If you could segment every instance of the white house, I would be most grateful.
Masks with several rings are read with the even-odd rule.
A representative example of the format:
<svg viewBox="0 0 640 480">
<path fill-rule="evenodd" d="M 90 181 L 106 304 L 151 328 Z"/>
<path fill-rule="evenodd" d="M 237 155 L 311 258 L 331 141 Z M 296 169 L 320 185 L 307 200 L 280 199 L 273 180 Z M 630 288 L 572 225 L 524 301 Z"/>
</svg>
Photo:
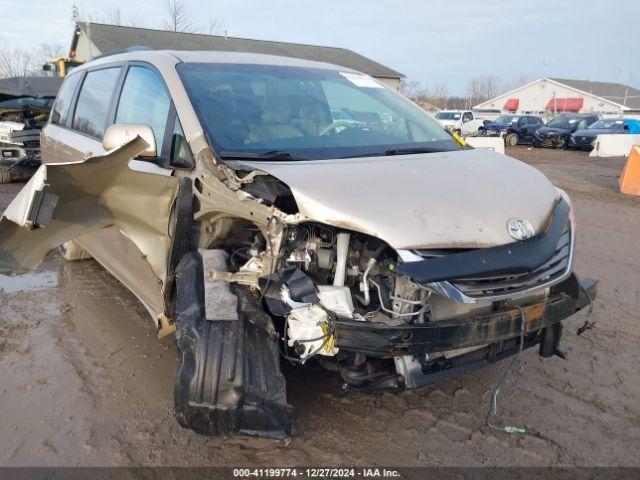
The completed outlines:
<svg viewBox="0 0 640 480">
<path fill-rule="evenodd" d="M 625 85 L 614 83 L 551 78 L 542 78 L 500 95 L 474 107 L 478 109 L 498 109 L 504 113 L 541 115 L 550 116 L 563 113 L 597 113 L 603 115 L 611 115 L 634 114 L 640 113 L 640 90 Z"/>
</svg>

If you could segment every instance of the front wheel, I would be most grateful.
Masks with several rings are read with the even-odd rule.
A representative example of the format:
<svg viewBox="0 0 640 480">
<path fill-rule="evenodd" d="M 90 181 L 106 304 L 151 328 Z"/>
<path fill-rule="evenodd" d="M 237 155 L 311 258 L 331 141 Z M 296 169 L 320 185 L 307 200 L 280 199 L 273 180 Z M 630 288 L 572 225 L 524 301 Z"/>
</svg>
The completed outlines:
<svg viewBox="0 0 640 480">
<path fill-rule="evenodd" d="M 509 133 L 505 138 L 505 142 L 507 146 L 512 146 L 510 147 L 516 146 L 518 142 L 518 138 L 517 134 L 513 133 Z"/>
<path fill-rule="evenodd" d="M 8 170 L 0 170 L 0 184 L 10 183 L 14 180 L 13 177 L 12 172 Z"/>
<path fill-rule="evenodd" d="M 63 258 L 68 261 L 73 261 L 84 260 L 92 258 L 91 254 L 82 248 L 78 243 L 73 240 L 71 240 L 64 243 L 60 248 Z"/>
</svg>

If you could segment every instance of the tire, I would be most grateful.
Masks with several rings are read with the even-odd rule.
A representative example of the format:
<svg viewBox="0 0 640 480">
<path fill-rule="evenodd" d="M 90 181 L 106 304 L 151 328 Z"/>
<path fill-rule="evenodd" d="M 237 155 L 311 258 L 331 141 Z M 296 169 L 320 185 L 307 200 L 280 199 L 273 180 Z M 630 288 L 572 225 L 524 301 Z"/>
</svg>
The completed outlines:
<svg viewBox="0 0 640 480">
<path fill-rule="evenodd" d="M 509 133 L 505 138 L 505 144 L 508 146 L 512 147 L 517 145 L 518 141 L 518 135 L 514 133 Z"/>
<path fill-rule="evenodd" d="M 0 172 L 0 184 L 4 184 L 16 182 L 20 182 L 27 181 L 31 176 L 31 174 L 25 172 L 19 173 L 9 170 L 2 169 Z"/>
<path fill-rule="evenodd" d="M 84 260 L 92 258 L 91 254 L 82 248 L 78 243 L 73 240 L 64 243 L 60 248 L 63 258 L 68 261 L 75 261 Z"/>
<path fill-rule="evenodd" d="M 14 177 L 12 172 L 8 170 L 0 170 L 0 184 L 4 184 L 13 182 L 14 181 Z"/>
</svg>

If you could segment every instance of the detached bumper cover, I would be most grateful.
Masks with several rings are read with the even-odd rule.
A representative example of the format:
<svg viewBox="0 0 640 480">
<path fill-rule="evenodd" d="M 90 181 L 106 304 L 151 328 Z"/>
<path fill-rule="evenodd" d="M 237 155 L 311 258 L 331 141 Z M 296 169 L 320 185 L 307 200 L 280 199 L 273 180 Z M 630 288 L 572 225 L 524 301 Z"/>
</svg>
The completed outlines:
<svg viewBox="0 0 640 480">
<path fill-rule="evenodd" d="M 391 326 L 379 323 L 363 322 L 341 319 L 335 321 L 336 339 L 336 346 L 345 350 L 362 352 L 370 356 L 381 357 L 408 355 L 422 355 L 426 353 L 451 350 L 488 344 L 512 339 L 520 335 L 521 323 L 521 313 L 519 308 L 511 306 L 488 314 L 467 316 L 458 319 L 415 325 Z M 583 279 L 580 284 L 576 276 L 572 274 L 568 279 L 552 288 L 549 297 L 542 301 L 521 307 L 525 325 L 525 335 L 531 334 L 558 323 L 587 306 L 597 293 L 597 279 Z"/>
</svg>

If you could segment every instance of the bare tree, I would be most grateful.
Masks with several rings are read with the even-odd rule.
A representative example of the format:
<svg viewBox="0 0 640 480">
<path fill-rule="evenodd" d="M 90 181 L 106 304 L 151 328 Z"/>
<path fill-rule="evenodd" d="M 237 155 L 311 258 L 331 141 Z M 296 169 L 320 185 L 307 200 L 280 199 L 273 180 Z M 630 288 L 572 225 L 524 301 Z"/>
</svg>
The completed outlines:
<svg viewBox="0 0 640 480">
<path fill-rule="evenodd" d="M 216 17 L 215 19 L 209 19 L 207 27 L 206 32 L 209 35 L 221 35 L 223 31 L 223 22 L 220 18 Z"/>
<path fill-rule="evenodd" d="M 60 45 L 45 43 L 34 49 L 27 49 L 19 47 L 5 45 L 0 47 L 0 78 L 14 77 L 19 76 L 44 76 L 52 74 L 42 71 L 42 66 L 52 58 L 59 57 L 64 54 L 64 48 Z"/>
<path fill-rule="evenodd" d="M 164 6 L 167 17 L 164 23 L 164 27 L 168 30 L 176 32 L 193 32 L 194 28 L 191 15 L 189 11 L 187 3 L 182 0 L 165 0 Z"/>
<path fill-rule="evenodd" d="M 436 84 L 431 88 L 426 90 L 426 94 L 425 98 L 428 102 L 437 107 L 442 109 L 447 107 L 447 104 L 450 97 L 447 86 L 444 84 Z"/>
<path fill-rule="evenodd" d="M 88 21 L 92 22 L 101 23 L 112 25 L 136 27 L 143 26 L 144 20 L 141 14 L 131 14 L 126 20 L 118 6 L 105 6 L 100 13 L 88 13 L 86 17 Z"/>
<path fill-rule="evenodd" d="M 140 14 L 134 14 L 130 16 L 129 17 L 126 23 L 126 26 L 133 27 L 143 27 L 144 25 L 144 17 Z"/>
<path fill-rule="evenodd" d="M 2 45 L 0 48 L 0 78 L 14 77 L 19 76 L 26 76 L 30 74 L 33 68 L 34 63 L 33 52 L 23 48 L 15 46 Z"/>
<path fill-rule="evenodd" d="M 61 44 L 43 43 L 33 52 L 33 64 L 32 75 L 39 76 L 55 76 L 57 72 L 51 71 L 45 72 L 42 68 L 42 66 L 49 62 L 51 59 L 65 56 L 65 49 Z"/>
<path fill-rule="evenodd" d="M 505 85 L 504 91 L 506 92 L 517 88 L 527 84 L 532 81 L 532 77 L 528 74 L 520 74 L 512 79 L 512 80 Z"/>
<path fill-rule="evenodd" d="M 400 84 L 400 91 L 405 95 L 410 98 L 415 98 L 422 92 L 422 88 L 420 83 L 416 81 L 412 81 L 403 79 Z"/>
<path fill-rule="evenodd" d="M 474 106 L 496 96 L 500 90 L 499 85 L 499 80 L 494 75 L 485 75 L 483 76 L 472 77 L 469 81 L 467 92 L 470 107 Z"/>
<path fill-rule="evenodd" d="M 105 23 L 113 25 L 123 25 L 122 19 L 122 15 L 119 7 L 115 6 L 105 6 L 103 11 L 103 15 Z"/>
<path fill-rule="evenodd" d="M 446 108 L 450 97 L 447 86 L 443 84 L 437 84 L 430 87 L 422 87 L 419 82 L 411 81 L 403 81 L 401 84 L 401 89 L 403 93 L 427 110 L 429 110 L 433 107 L 440 108 Z"/>
</svg>

